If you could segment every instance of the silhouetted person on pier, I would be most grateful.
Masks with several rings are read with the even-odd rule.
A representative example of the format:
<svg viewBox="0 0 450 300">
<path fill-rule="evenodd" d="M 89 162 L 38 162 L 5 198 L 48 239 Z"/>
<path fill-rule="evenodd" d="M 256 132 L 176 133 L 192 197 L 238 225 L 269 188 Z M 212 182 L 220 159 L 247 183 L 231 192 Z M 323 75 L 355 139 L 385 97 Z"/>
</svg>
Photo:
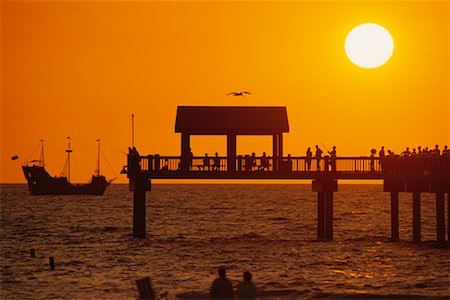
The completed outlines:
<svg viewBox="0 0 450 300">
<path fill-rule="evenodd" d="M 265 170 L 269 170 L 269 162 L 268 157 L 267 157 L 265 152 L 263 152 L 263 154 L 261 158 L 261 164 L 260 169 Z"/>
<path fill-rule="evenodd" d="M 447 145 L 445 145 L 443 150 L 442 153 L 443 156 L 449 156 L 450 154 L 450 150 L 449 150 Z"/>
<path fill-rule="evenodd" d="M 382 146 L 380 151 L 379 152 L 380 163 L 382 166 L 382 162 L 385 157 L 385 153 L 384 146 Z"/>
<path fill-rule="evenodd" d="M 168 158 L 164 159 L 164 164 L 162 168 L 161 169 L 162 171 L 166 171 L 170 170 L 167 168 L 169 168 L 168 163 L 168 159 L 166 159 Z"/>
<path fill-rule="evenodd" d="M 210 289 L 209 295 L 209 299 L 234 299 L 234 296 L 232 284 L 230 280 L 226 277 L 226 269 L 222 267 L 221 266 L 218 270 L 218 272 L 219 278 L 218 278 L 214 280 Z"/>
<path fill-rule="evenodd" d="M 323 152 L 318 146 L 317 144 L 316 146 L 316 150 L 315 157 L 317 161 L 317 170 L 320 171 L 320 162 L 322 158 L 322 154 Z"/>
<path fill-rule="evenodd" d="M 374 172 L 375 170 L 375 159 L 376 149 L 371 149 L 370 164 L 370 168 L 371 172 Z M 380 151 L 381 153 L 381 150 Z"/>
<path fill-rule="evenodd" d="M 306 166 L 307 170 L 310 171 L 311 169 L 312 156 L 312 152 L 310 148 L 309 146 L 306 152 L 306 160 L 305 158 Z"/>
<path fill-rule="evenodd" d="M 133 148 L 129 147 L 128 162 L 128 170 L 129 178 L 136 178 L 136 177 L 139 173 L 141 168 L 140 165 L 140 156 L 138 152 L 134 146 Z"/>
<path fill-rule="evenodd" d="M 246 156 L 246 168 L 245 166 L 246 171 L 252 171 L 254 166 L 255 166 L 256 161 L 255 161 L 256 159 L 254 151 L 251 156 Z"/>
<path fill-rule="evenodd" d="M 422 155 L 422 147 L 420 146 L 418 146 L 418 153 L 416 154 L 421 155 Z"/>
<path fill-rule="evenodd" d="M 256 285 L 252 282 L 252 274 L 247 271 L 243 273 L 243 275 L 244 281 L 239 283 L 237 286 L 237 299 L 256 299 L 257 293 Z"/>
<path fill-rule="evenodd" d="M 414 147 L 412 153 L 411 151 L 411 156 L 417 156 L 417 153 L 415 148 Z"/>
<path fill-rule="evenodd" d="M 336 157 L 337 155 L 336 146 L 333 146 L 332 151 L 328 151 L 328 152 L 330 155 L 330 162 L 331 170 L 332 172 L 336 171 Z"/>
<path fill-rule="evenodd" d="M 189 153 L 187 159 L 188 170 L 190 170 L 192 167 L 193 161 L 193 157 L 194 157 L 192 152 L 190 147 L 189 149 Z"/>
<path fill-rule="evenodd" d="M 411 154 L 410 149 L 409 151 L 409 147 L 407 147 L 406 150 L 401 153 L 401 156 L 405 157 L 409 157 Z"/>
<path fill-rule="evenodd" d="M 220 168 L 220 157 L 219 159 L 218 154 L 216 151 L 215 156 L 213 162 L 213 170 L 219 170 Z"/>
<path fill-rule="evenodd" d="M 203 160 L 203 164 L 204 170 L 209 170 L 210 168 L 210 160 L 207 153 L 205 153 L 205 158 Z"/>
<path fill-rule="evenodd" d="M 431 154 L 434 155 L 440 155 L 441 152 L 438 145 L 437 146 L 436 144 L 435 149 L 433 149 Z"/>
</svg>

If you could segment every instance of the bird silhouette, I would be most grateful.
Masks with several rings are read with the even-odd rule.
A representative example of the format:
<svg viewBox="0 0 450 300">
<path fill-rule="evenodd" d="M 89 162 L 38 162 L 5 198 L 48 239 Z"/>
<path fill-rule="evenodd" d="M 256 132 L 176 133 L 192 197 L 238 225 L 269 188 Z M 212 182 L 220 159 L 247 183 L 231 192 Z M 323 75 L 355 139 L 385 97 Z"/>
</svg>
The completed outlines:
<svg viewBox="0 0 450 300">
<path fill-rule="evenodd" d="M 226 95 L 229 96 L 231 95 L 234 96 L 240 96 L 244 97 L 244 94 L 248 94 L 250 95 L 251 93 L 246 91 L 244 92 L 231 92 Z"/>
</svg>

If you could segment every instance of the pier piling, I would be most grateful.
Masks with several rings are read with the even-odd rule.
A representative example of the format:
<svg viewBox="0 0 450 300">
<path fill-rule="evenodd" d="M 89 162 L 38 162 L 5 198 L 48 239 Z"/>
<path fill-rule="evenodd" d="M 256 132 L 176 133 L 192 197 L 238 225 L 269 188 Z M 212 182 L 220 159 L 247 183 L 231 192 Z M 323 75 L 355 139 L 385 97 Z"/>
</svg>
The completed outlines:
<svg viewBox="0 0 450 300">
<path fill-rule="evenodd" d="M 317 179 L 312 182 L 312 190 L 318 193 L 318 215 L 318 230 L 317 235 L 319 240 L 333 240 L 333 192 L 337 191 L 337 180 L 329 178 L 324 179 Z"/>
<path fill-rule="evenodd" d="M 151 185 L 151 181 L 144 176 L 138 176 L 135 180 L 133 198 L 134 196 L 133 203 L 133 237 L 144 238 L 146 237 L 146 191 L 150 190 Z"/>
<path fill-rule="evenodd" d="M 399 194 L 397 191 L 392 191 L 391 194 L 391 238 L 394 242 L 399 240 L 399 208 L 398 204 Z"/>
<path fill-rule="evenodd" d="M 442 242 L 445 241 L 445 204 L 444 199 L 445 201 L 445 194 L 443 193 L 440 192 L 436 193 L 436 220 L 437 240 L 438 242 Z"/>
<path fill-rule="evenodd" d="M 318 222 L 317 237 L 320 241 L 325 239 L 325 193 L 321 192 L 317 192 L 318 198 Z"/>
<path fill-rule="evenodd" d="M 413 241 L 416 242 L 420 242 L 421 240 L 421 205 L 420 192 L 413 192 Z"/>
</svg>

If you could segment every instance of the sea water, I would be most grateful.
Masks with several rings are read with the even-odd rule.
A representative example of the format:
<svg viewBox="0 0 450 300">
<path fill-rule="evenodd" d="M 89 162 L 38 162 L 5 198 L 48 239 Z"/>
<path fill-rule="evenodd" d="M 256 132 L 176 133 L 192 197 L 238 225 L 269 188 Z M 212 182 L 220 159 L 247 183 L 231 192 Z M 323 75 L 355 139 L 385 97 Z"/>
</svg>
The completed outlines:
<svg viewBox="0 0 450 300">
<path fill-rule="evenodd" d="M 435 195 L 422 193 L 422 243 L 412 244 L 412 195 L 400 193 L 400 242 L 390 242 L 390 202 L 388 193 L 383 193 L 381 185 L 340 185 L 334 199 L 334 241 L 317 241 L 317 194 L 311 191 L 311 185 L 152 185 L 152 191 L 147 193 L 147 239 L 132 238 L 133 196 L 126 185 L 111 185 L 103 196 L 29 196 L 26 185 L 1 185 L 1 275 L 0 298 L 5 299 L 48 299 L 52 298 L 83 299 L 136 299 L 138 295 L 135 280 L 149 276 L 158 295 L 166 294 L 169 299 L 175 299 L 176 295 L 194 298 L 205 298 L 219 266 L 225 266 L 229 277 L 235 285 L 242 280 L 242 272 L 249 270 L 258 289 L 267 298 L 277 299 L 332 298 L 376 298 L 449 297 L 450 275 L 449 249 L 431 241 L 436 240 L 435 207 Z M 55 257 L 55 269 L 50 271 L 49 256 Z M 36 257 L 30 257 L 30 249 L 35 249 Z"/>
</svg>

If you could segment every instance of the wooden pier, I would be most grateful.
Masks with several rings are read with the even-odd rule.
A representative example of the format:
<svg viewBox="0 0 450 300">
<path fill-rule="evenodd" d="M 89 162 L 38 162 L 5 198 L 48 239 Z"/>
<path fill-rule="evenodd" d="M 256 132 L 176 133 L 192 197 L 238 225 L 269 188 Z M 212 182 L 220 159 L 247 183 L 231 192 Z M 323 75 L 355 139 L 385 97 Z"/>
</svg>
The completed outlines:
<svg viewBox="0 0 450 300">
<path fill-rule="evenodd" d="M 435 155 L 402 157 L 396 156 L 381 158 L 373 156 L 349 157 L 334 157 L 326 155 L 319 159 L 302 156 L 283 155 L 283 132 L 289 132 L 286 108 L 282 107 L 178 107 L 175 131 L 181 133 L 181 156 L 164 156 L 156 154 L 142 156 L 134 149 L 130 149 L 126 169 L 134 197 L 133 237 L 146 237 L 146 191 L 151 191 L 151 179 L 275 179 L 312 180 L 312 190 L 317 193 L 317 237 L 321 240 L 333 240 L 333 193 L 338 190 L 338 180 L 349 179 L 378 179 L 384 181 L 384 191 L 391 193 L 391 236 L 393 240 L 399 240 L 399 227 L 398 194 L 402 192 L 411 192 L 413 197 L 413 240 L 417 242 L 421 240 L 421 224 L 420 193 L 436 193 L 436 235 L 439 242 L 450 240 L 450 167 L 450 156 Z M 227 135 L 227 156 L 193 156 L 190 150 L 190 135 Z M 272 155 L 258 156 L 253 154 L 236 155 L 236 135 L 269 135 L 273 137 Z M 445 194 L 447 194 L 447 237 L 445 219 Z"/>
</svg>

